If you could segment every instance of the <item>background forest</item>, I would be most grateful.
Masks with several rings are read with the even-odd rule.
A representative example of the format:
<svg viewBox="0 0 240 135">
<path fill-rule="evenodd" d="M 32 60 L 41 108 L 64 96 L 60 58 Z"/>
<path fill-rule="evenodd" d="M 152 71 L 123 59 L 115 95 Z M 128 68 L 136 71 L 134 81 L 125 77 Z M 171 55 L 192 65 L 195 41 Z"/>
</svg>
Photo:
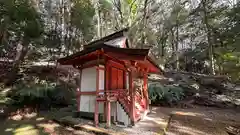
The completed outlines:
<svg viewBox="0 0 240 135">
<path fill-rule="evenodd" d="M 141 124 L 145 127 L 153 125 L 157 127 L 149 127 L 149 131 L 160 128 L 160 126 L 167 125 L 162 131 L 173 129 L 180 131 L 184 134 L 210 134 L 209 129 L 214 131 L 214 134 L 221 134 L 215 131 L 226 130 L 226 126 L 236 130 L 235 135 L 240 134 L 239 126 L 240 92 L 240 0 L 234 0 L 0 0 L 0 123 L 0 134 L 23 132 L 27 130 L 31 132 L 26 134 L 32 134 L 31 129 L 42 130 L 37 124 L 46 125 L 54 125 L 53 120 L 76 121 L 77 104 L 76 99 L 76 89 L 79 85 L 79 70 L 69 67 L 65 68 L 57 63 L 57 59 L 67 56 L 82 50 L 84 45 L 125 28 L 129 28 L 128 35 L 132 48 L 150 48 L 150 55 L 163 70 L 163 75 L 149 75 L 148 88 L 151 105 L 162 105 L 156 118 L 150 116 L 153 122 Z M 180 128 L 174 125 L 177 117 L 169 110 L 170 117 L 164 115 L 160 117 L 164 112 L 164 106 L 180 108 L 189 112 L 189 116 L 193 114 L 200 118 L 202 122 L 195 124 L 192 116 L 187 118 L 184 113 L 179 113 L 186 122 L 178 124 Z M 37 117 L 32 119 L 35 124 L 27 124 L 24 119 L 36 112 L 40 115 L 41 111 L 45 111 L 42 120 L 48 124 L 41 124 Z M 231 111 L 231 116 L 221 108 L 230 108 L 239 112 Z M 58 126 L 54 129 L 67 130 L 70 125 Z M 221 120 L 217 117 L 220 113 L 229 118 Z M 239 122 L 235 129 L 228 125 L 233 122 Z M 187 108 L 202 110 L 196 113 L 191 113 Z M 146 134 L 141 129 L 137 127 L 139 134 Z M 213 111 L 209 111 L 209 107 L 219 107 Z M 70 134 L 68 129 L 66 133 L 49 133 L 52 134 Z M 202 113 L 208 109 L 209 113 Z M 184 126 L 187 122 L 190 126 Z M 206 132 L 202 131 L 207 128 Z"/>
<path fill-rule="evenodd" d="M 1 62 L 10 63 L 12 64 L 6 79 L 14 80 L 15 75 L 23 65 L 33 64 L 37 62 L 44 62 L 55 63 L 58 58 L 69 55 L 82 49 L 82 45 L 127 27 L 131 28 L 129 34 L 133 47 L 138 48 L 150 48 L 153 55 L 163 69 L 173 70 L 177 70 L 217 75 L 228 75 L 235 81 L 239 79 L 240 73 L 240 4 L 235 0 L 92 0 L 94 1 L 86 0 L 0 0 L 0 14 L 1 18 L 0 27 L 0 54 Z"/>
<path fill-rule="evenodd" d="M 1 87 L 17 85 L 22 89 L 31 91 L 32 88 L 31 83 L 38 84 L 39 88 L 34 84 L 34 89 L 53 89 L 52 83 L 46 83 L 51 77 L 46 78 L 47 71 L 41 72 L 39 68 L 32 69 L 36 65 L 56 66 L 56 59 L 66 56 L 82 50 L 83 46 L 90 42 L 127 27 L 131 30 L 128 32 L 133 48 L 151 48 L 151 54 L 156 60 L 160 67 L 165 71 L 182 71 L 214 75 L 223 75 L 227 76 L 234 82 L 239 82 L 240 74 L 240 3 L 235 0 L 0 0 L 0 65 Z M 66 98 L 58 92 L 47 97 L 55 98 Z M 59 89 L 56 85 L 55 79 L 54 89 Z M 18 91 L 17 94 L 27 93 L 26 92 Z M 34 73 L 38 74 L 34 78 Z M 41 78 L 45 76 L 45 80 Z"/>
</svg>

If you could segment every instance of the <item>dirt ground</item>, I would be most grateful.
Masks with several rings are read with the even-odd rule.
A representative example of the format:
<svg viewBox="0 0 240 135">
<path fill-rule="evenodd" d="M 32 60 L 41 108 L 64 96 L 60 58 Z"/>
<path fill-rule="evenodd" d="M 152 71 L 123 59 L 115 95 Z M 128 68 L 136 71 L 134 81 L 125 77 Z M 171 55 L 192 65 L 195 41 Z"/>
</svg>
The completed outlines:
<svg viewBox="0 0 240 135">
<path fill-rule="evenodd" d="M 144 118 L 145 119 L 136 124 L 133 128 L 128 128 L 124 129 L 127 134 L 137 135 L 138 134 L 150 135 L 155 134 L 162 134 L 171 135 L 229 135 L 226 131 L 226 127 L 233 126 L 240 129 L 240 112 L 228 109 L 224 109 L 203 107 L 199 107 L 187 109 L 174 108 L 158 107 L 152 107 L 152 112 Z M 170 120 L 171 114 L 172 116 Z"/>
<path fill-rule="evenodd" d="M 15 118 L 14 120 L 12 119 L 4 119 L 6 120 L 1 119 L 0 122 L 0 135 L 92 135 L 94 134 L 90 133 L 84 131 L 78 130 L 74 130 L 73 128 L 69 127 L 65 127 L 54 122 L 50 120 L 43 115 L 41 114 L 37 114 L 33 113 L 27 117 L 21 119 Z"/>
<path fill-rule="evenodd" d="M 165 133 L 167 135 L 229 135 L 226 131 L 226 127 L 233 126 L 240 129 L 240 112 L 234 111 L 235 110 L 212 108 L 203 107 L 199 107 L 188 109 L 173 108 L 159 107 L 152 107 L 151 113 L 133 127 L 123 128 L 118 128 L 117 134 L 140 135 L 160 135 Z M 73 129 L 69 127 L 65 127 L 49 120 L 49 118 L 45 117 L 45 114 L 37 114 L 27 119 L 9 120 L 0 121 L 0 134 L 3 135 L 66 135 L 93 135 L 93 133 Z M 116 134 L 115 128 L 111 129 L 107 129 L 110 131 L 114 129 Z"/>
<path fill-rule="evenodd" d="M 227 132 L 226 128 L 230 126 L 236 128 L 236 129 L 240 129 L 240 112 L 238 111 L 226 109 L 213 108 L 203 107 L 195 107 L 197 108 L 187 109 L 163 108 L 159 108 L 162 113 L 167 114 L 172 114 L 172 116 L 168 125 L 166 134 L 169 135 L 229 135 Z"/>
</svg>

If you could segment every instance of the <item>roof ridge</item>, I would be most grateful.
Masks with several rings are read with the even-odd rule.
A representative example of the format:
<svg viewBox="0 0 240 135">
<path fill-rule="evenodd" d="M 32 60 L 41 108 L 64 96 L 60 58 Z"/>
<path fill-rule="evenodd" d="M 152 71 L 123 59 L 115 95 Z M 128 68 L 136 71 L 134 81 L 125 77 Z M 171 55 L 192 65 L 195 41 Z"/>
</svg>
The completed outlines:
<svg viewBox="0 0 240 135">
<path fill-rule="evenodd" d="M 128 28 L 129 27 L 125 28 L 116 32 L 113 33 L 109 35 L 93 41 L 84 45 L 85 47 L 90 46 L 98 45 L 111 40 L 116 38 L 124 36 L 124 32 L 126 32 L 130 29 Z"/>
</svg>

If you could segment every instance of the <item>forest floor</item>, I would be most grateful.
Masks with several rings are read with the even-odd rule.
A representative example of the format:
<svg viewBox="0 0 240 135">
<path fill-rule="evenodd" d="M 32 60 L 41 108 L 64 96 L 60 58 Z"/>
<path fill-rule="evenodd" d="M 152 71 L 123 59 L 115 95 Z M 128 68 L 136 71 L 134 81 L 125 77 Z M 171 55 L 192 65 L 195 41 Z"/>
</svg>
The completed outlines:
<svg viewBox="0 0 240 135">
<path fill-rule="evenodd" d="M 187 109 L 171 108 L 167 108 L 159 107 L 161 108 L 157 108 L 156 112 L 160 111 L 162 113 L 166 115 L 172 115 L 171 119 L 169 119 L 169 123 L 165 133 L 168 135 L 229 135 L 227 132 L 227 128 L 232 127 L 236 129 L 240 129 L 240 112 L 234 111 L 236 110 L 227 109 L 223 109 L 208 107 L 199 107 Z M 238 135 L 239 133 L 234 132 Z"/>
<path fill-rule="evenodd" d="M 45 114 L 39 114 L 33 115 L 36 113 L 31 113 L 27 119 L 26 117 L 23 119 L 13 119 L 15 120 L 10 119 L 0 120 L 0 134 L 3 135 L 94 135 L 94 134 L 80 130 L 74 130 L 73 128 L 65 126 L 63 126 L 55 122 L 54 122 L 46 117 L 45 118 Z"/>
<path fill-rule="evenodd" d="M 184 109 L 180 108 L 155 107 L 152 108 L 152 112 L 148 115 L 147 115 L 145 119 L 136 124 L 137 125 L 132 128 L 123 129 L 126 131 L 128 131 L 127 134 L 150 134 L 148 135 L 156 134 L 177 135 L 228 135 L 226 128 L 230 127 L 234 127 L 236 129 L 240 129 L 240 113 L 234 110 L 228 109 L 222 109 L 210 107 L 201 107 L 197 106 L 194 108 L 188 108 Z"/>
<path fill-rule="evenodd" d="M 153 107 L 151 113 L 133 127 L 122 128 L 118 128 L 113 125 L 111 129 L 107 129 L 108 134 L 113 134 L 148 135 L 160 134 L 173 135 L 229 135 L 225 129 L 230 126 L 240 129 L 240 112 L 234 111 L 236 110 L 203 107 L 199 107 L 183 109 L 179 108 Z M 55 122 L 53 122 L 46 112 L 45 113 L 35 114 L 31 114 L 28 118 L 11 120 L 7 119 L 0 122 L 0 131 L 1 135 L 58 135 L 90 135 L 97 134 L 90 131 L 77 130 L 67 126 L 64 126 Z M 98 129 L 103 129 L 102 127 Z"/>
</svg>

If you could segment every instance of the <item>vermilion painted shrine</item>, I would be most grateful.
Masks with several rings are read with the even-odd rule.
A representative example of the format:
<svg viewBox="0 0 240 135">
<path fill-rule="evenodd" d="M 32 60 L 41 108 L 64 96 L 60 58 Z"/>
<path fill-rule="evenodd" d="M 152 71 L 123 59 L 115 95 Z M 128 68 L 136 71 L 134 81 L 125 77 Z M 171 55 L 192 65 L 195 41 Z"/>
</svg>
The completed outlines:
<svg viewBox="0 0 240 135">
<path fill-rule="evenodd" d="M 59 59 L 58 62 L 63 65 L 72 65 L 80 71 L 80 80 L 79 87 L 77 90 L 77 99 L 78 111 L 81 116 L 93 117 L 97 127 L 100 118 L 104 121 L 106 121 L 108 126 L 110 126 L 112 122 L 117 122 L 126 125 L 132 125 L 141 119 L 143 115 L 147 114 L 149 108 L 148 87 L 148 73 L 160 73 L 161 71 L 148 55 L 150 49 L 134 49 L 130 48 L 131 45 L 127 36 L 128 29 L 124 29 L 120 31 L 90 43 L 84 47 L 84 50 L 64 58 Z"/>
</svg>

